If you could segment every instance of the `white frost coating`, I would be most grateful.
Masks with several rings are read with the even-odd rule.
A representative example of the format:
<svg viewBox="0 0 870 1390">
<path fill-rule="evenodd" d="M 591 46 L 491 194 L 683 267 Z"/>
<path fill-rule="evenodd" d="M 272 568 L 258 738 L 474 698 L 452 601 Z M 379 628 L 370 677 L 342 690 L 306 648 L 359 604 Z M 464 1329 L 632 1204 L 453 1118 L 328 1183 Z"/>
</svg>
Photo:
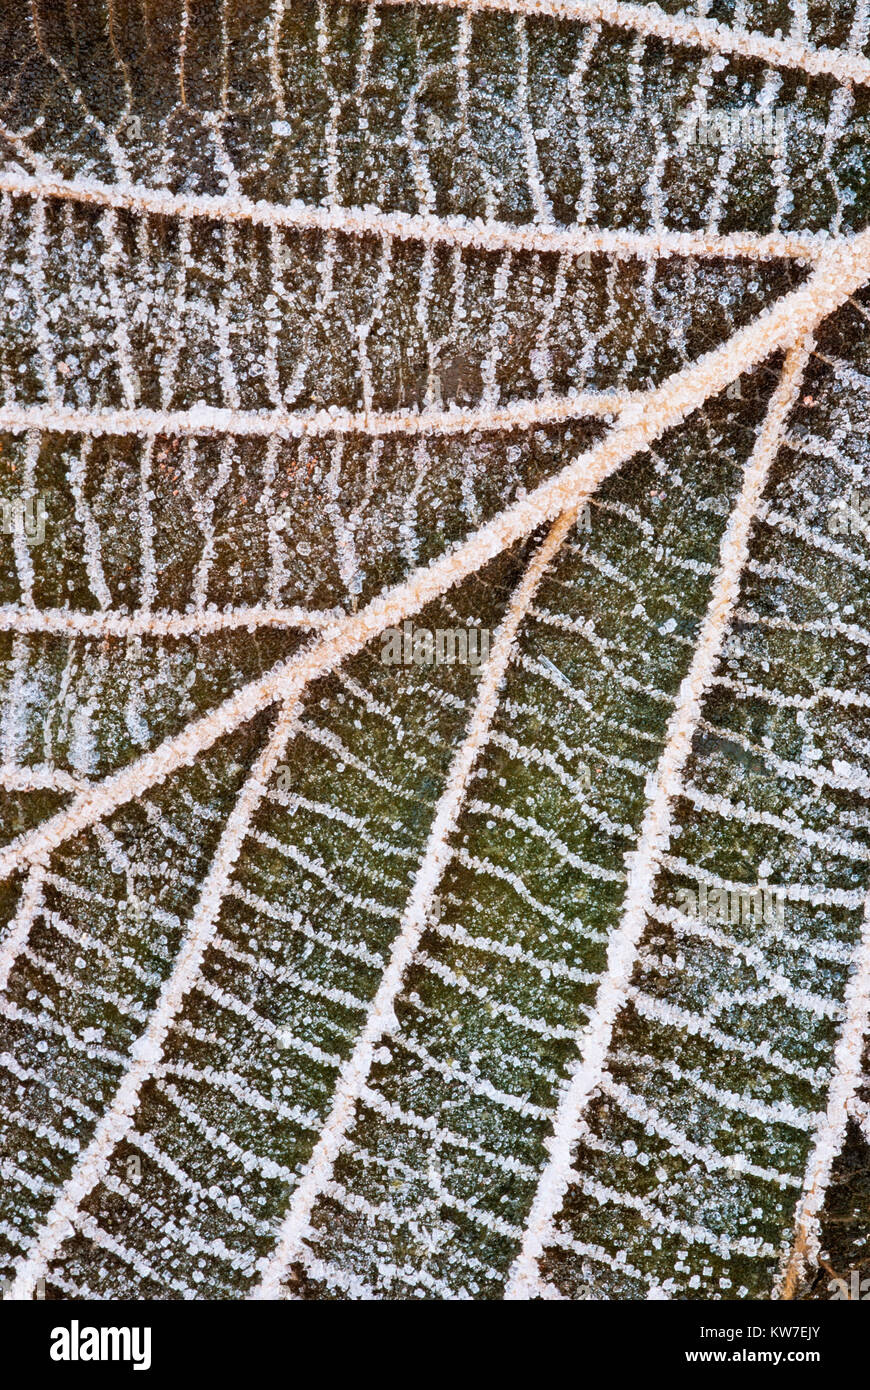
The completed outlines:
<svg viewBox="0 0 870 1390">
<path fill-rule="evenodd" d="M 832 1168 L 843 1147 L 849 1116 L 863 1080 L 862 1062 L 866 1036 L 870 1025 L 870 898 L 868 894 L 861 934 L 855 948 L 844 1000 L 845 1019 L 834 1051 L 833 1074 L 829 1085 L 827 1105 L 816 1130 L 803 1182 L 802 1196 L 797 1208 L 793 1246 L 785 1257 L 773 1296 L 792 1300 L 798 1291 L 807 1267 L 817 1261 L 820 1249 L 820 1215 L 830 1183 Z"/>
<path fill-rule="evenodd" d="M 290 1266 L 303 1255 L 303 1242 L 317 1197 L 331 1180 L 334 1162 L 342 1146 L 358 1100 L 368 1080 L 373 1054 L 381 1037 L 399 1027 L 394 1007 L 406 970 L 415 955 L 440 880 L 453 852 L 448 842 L 456 826 L 472 770 L 487 739 L 516 634 L 541 579 L 576 518 L 577 506 L 560 516 L 528 566 L 495 637 L 491 654 L 481 678 L 476 704 L 466 734 L 456 754 L 432 824 L 425 853 L 418 870 L 386 968 L 353 1051 L 340 1074 L 329 1115 L 283 1221 L 273 1254 L 261 1262 L 261 1279 L 251 1296 L 259 1300 L 280 1298 L 280 1283 Z"/>
<path fill-rule="evenodd" d="M 150 609 L 156 595 L 157 583 L 157 566 L 154 550 L 155 526 L 150 504 L 149 494 L 151 481 L 154 449 L 154 441 L 148 438 L 142 447 L 140 461 L 138 495 L 138 515 L 140 530 L 140 599 L 141 607 L 145 612 Z"/>
<path fill-rule="evenodd" d="M 629 1117 L 644 1128 L 649 1135 L 662 1139 L 684 1158 L 694 1163 L 700 1163 L 709 1171 L 739 1172 L 759 1178 L 763 1182 L 773 1183 L 782 1188 L 799 1186 L 799 1180 L 791 1174 L 752 1163 L 742 1152 L 722 1154 L 713 1146 L 698 1143 L 682 1130 L 671 1122 L 642 1096 L 637 1095 L 605 1073 L 600 1087 Z"/>
<path fill-rule="evenodd" d="M 638 1213 L 645 1223 L 672 1235 L 676 1235 L 691 1245 L 705 1245 L 725 1260 L 735 1254 L 742 1254 L 751 1258 L 770 1257 L 776 1254 L 775 1248 L 755 1237 L 740 1237 L 733 1239 L 702 1226 L 686 1222 L 662 1212 L 654 1202 L 635 1194 L 622 1193 L 591 1178 L 583 1177 L 580 1184 L 584 1192 L 591 1196 L 600 1204 L 607 1204 Z"/>
<path fill-rule="evenodd" d="M 280 57 L 280 45 L 281 27 L 284 20 L 285 0 L 273 0 L 269 24 L 269 35 L 268 46 L 269 68 L 273 99 L 277 116 L 283 120 L 286 116 L 286 107 L 284 97 L 284 88 Z"/>
<path fill-rule="evenodd" d="M 0 993 L 5 992 L 11 968 L 27 941 L 34 918 L 42 905 L 43 883 L 43 872 L 34 866 L 30 871 L 24 885 L 18 909 L 0 943 Z"/>
<path fill-rule="evenodd" d="M 844 302 L 870 275 L 870 231 L 848 241 L 834 244 L 804 285 L 784 296 L 725 343 L 673 375 L 626 408 L 608 437 L 477 530 L 470 538 L 370 602 L 362 611 L 338 620 L 308 649 L 244 686 L 221 705 L 122 770 L 97 783 L 63 810 L 0 850 L 0 880 L 9 876 L 23 861 L 40 859 L 71 835 L 111 813 L 117 807 L 167 776 L 272 702 L 299 694 L 306 684 L 361 649 L 387 627 L 397 625 L 473 573 L 518 540 L 575 505 L 578 498 L 594 491 L 613 471 L 777 349 L 790 348 Z"/>
<path fill-rule="evenodd" d="M 865 1142 L 870 1144 L 870 1106 L 856 1096 L 850 1108 L 850 1113 L 860 1128 Z M 865 1076 L 862 1080 L 862 1085 L 866 1085 L 867 1079 Z"/>
<path fill-rule="evenodd" d="M 75 508 L 75 515 L 83 533 L 84 547 L 84 561 L 91 591 L 102 609 L 111 607 L 112 597 L 106 581 L 102 560 L 101 534 L 93 515 L 87 499 L 88 467 L 93 446 L 90 438 L 84 440 L 81 452 L 71 452 L 69 459 L 68 475 Z"/>
<path fill-rule="evenodd" d="M 554 1242 L 556 1220 L 571 1179 L 573 1145 L 588 1101 L 601 1080 L 616 1020 L 626 1000 L 640 939 L 652 906 L 657 867 L 669 844 L 673 801 L 677 795 L 705 696 L 719 661 L 722 645 L 739 593 L 740 580 L 747 560 L 750 533 L 786 418 L 793 403 L 810 350 L 808 338 L 788 352 L 783 372 L 744 474 L 742 488 L 721 540 L 720 562 L 698 643 L 668 724 L 665 747 L 656 771 L 653 795 L 647 804 L 636 848 L 628 857 L 629 873 L 622 918 L 609 943 L 606 968 L 589 1022 L 578 1039 L 578 1064 L 558 1106 L 548 1144 L 549 1156 L 534 1198 L 521 1248 L 510 1273 L 505 1297 L 512 1301 L 540 1296 L 543 1284 L 538 1262 L 546 1248 Z"/>
<path fill-rule="evenodd" d="M 18 1261 L 9 1297 L 13 1300 L 31 1300 L 35 1285 L 65 1239 L 72 1234 L 81 1203 L 105 1173 L 114 1148 L 130 1131 L 142 1088 L 162 1063 L 162 1050 L 168 1032 L 200 970 L 204 955 L 215 935 L 220 907 L 255 811 L 265 791 L 268 780 L 282 757 L 298 716 L 298 700 L 291 697 L 284 702 L 268 742 L 258 756 L 228 818 L 172 972 L 164 982 L 146 1029 L 130 1048 L 130 1064 L 111 1103 L 24 1256 Z"/>
<path fill-rule="evenodd" d="M 535 221 L 550 226 L 554 220 L 552 207 L 546 189 L 545 181 L 540 168 L 537 149 L 537 136 L 531 119 L 529 105 L 529 46 L 526 20 L 523 15 L 517 14 L 515 22 L 518 56 L 518 76 L 516 98 L 516 110 L 524 146 L 526 179 L 535 211 Z"/>
<path fill-rule="evenodd" d="M 0 762 L 0 786 L 11 791 L 51 790 L 69 792 L 80 792 L 87 784 L 87 780 L 48 765 L 27 765 L 5 762 Z"/>
<path fill-rule="evenodd" d="M 486 410 L 497 410 L 501 387 L 497 380 L 498 364 L 503 355 L 502 338 L 508 327 L 505 314 L 505 303 L 513 257 L 511 252 L 507 252 L 500 258 L 493 280 L 491 303 L 490 339 L 487 353 L 481 363 L 480 369 L 483 386 L 482 403 Z"/>
<path fill-rule="evenodd" d="M 43 388 L 51 404 L 58 404 L 58 389 L 56 367 L 53 354 L 49 312 L 46 297 L 45 263 L 48 252 L 45 203 L 42 197 L 37 196 L 31 211 L 30 230 L 28 241 L 28 279 L 33 303 L 34 333 L 36 345 L 36 356 L 39 362 Z"/>
<path fill-rule="evenodd" d="M 666 13 L 656 4 L 629 3 L 625 0 L 426 0 L 431 5 L 460 9 L 468 13 L 498 10 L 532 16 L 546 16 L 584 22 L 602 22 L 691 47 L 756 59 L 772 66 L 800 70 L 812 75 L 829 75 L 841 82 L 870 83 L 870 60 L 857 53 L 834 49 L 817 48 L 797 38 L 778 38 L 727 26 L 716 21 L 687 13 L 676 15 Z M 407 0 L 383 0 L 389 4 L 407 3 Z"/>
<path fill-rule="evenodd" d="M 513 402 L 509 405 L 388 412 L 367 411 L 351 412 L 332 407 L 315 412 L 253 411 L 199 404 L 188 409 L 172 411 L 145 408 L 88 410 L 54 406 L 12 404 L 0 406 L 0 430 L 15 432 L 46 430 L 94 435 L 141 436 L 151 439 L 159 435 L 204 436 L 221 435 L 298 438 L 354 433 L 376 436 L 395 434 L 449 434 L 485 430 L 527 429 L 536 424 L 617 413 L 628 403 L 638 398 L 636 394 L 609 392 L 577 392 L 563 397 L 551 396 Z"/>
<path fill-rule="evenodd" d="M 748 1060 L 759 1061 L 787 1076 L 797 1077 L 814 1087 L 824 1087 L 830 1077 L 825 1067 L 810 1068 L 796 1063 L 773 1047 L 768 1041 L 753 1044 L 710 1023 L 704 1015 L 649 996 L 638 988 L 630 987 L 626 992 L 634 1010 L 642 1017 L 673 1031 L 681 1030 L 708 1040 L 719 1050 L 744 1062 Z"/>
<path fill-rule="evenodd" d="M 163 189 L 132 183 L 108 183 L 89 178 L 67 179 L 46 169 L 35 175 L 15 170 L 0 171 L 0 192 L 43 199 L 53 197 L 141 213 L 289 228 L 365 236 L 381 236 L 487 250 L 536 251 L 572 254 L 599 253 L 622 257 L 649 257 L 679 255 L 773 259 L 783 257 L 812 260 L 821 255 L 833 239 L 810 233 L 759 235 L 748 231 L 725 234 L 668 231 L 650 233 L 561 226 L 515 226 L 497 221 L 451 216 L 442 218 L 335 205 L 328 207 L 295 201 L 279 205 L 241 195 L 175 194 Z"/>
<path fill-rule="evenodd" d="M 12 541 L 14 558 L 22 600 L 27 608 L 33 610 L 35 606 L 33 594 L 34 570 L 30 547 L 25 536 L 23 526 L 14 524 Z M 27 505 L 33 504 L 36 493 L 35 483 L 36 465 L 40 448 L 39 432 L 34 431 L 27 434 L 23 470 L 23 486 L 22 501 Z"/>
<path fill-rule="evenodd" d="M 11 630 L 19 634 L 42 633 L 76 636 L 129 638 L 136 637 L 178 637 L 206 634 L 236 628 L 254 629 L 265 626 L 292 627 L 311 629 L 323 628 L 336 621 L 336 613 L 325 610 L 307 610 L 296 606 L 288 607 L 259 605 L 221 610 L 205 608 L 195 612 L 147 611 L 128 613 L 106 610 L 91 613 L 64 609 L 28 609 L 11 606 L 0 606 L 0 631 Z"/>
</svg>

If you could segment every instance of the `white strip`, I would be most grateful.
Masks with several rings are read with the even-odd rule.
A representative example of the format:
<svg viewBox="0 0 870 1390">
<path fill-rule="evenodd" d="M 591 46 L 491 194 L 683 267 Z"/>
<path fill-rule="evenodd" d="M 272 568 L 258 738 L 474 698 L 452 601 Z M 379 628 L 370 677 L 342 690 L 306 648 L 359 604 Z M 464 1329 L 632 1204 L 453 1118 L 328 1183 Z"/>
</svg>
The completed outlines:
<svg viewBox="0 0 870 1390">
<path fill-rule="evenodd" d="M 154 410 L 146 407 L 87 410 L 51 405 L 0 405 L 0 431 L 19 432 L 45 430 L 93 435 L 153 437 L 166 435 L 195 437 L 221 435 L 296 438 L 360 432 L 369 436 L 397 434 L 417 435 L 466 433 L 476 430 L 528 429 L 534 425 L 591 416 L 614 416 L 637 395 L 604 392 L 576 393 L 565 396 L 516 401 L 510 405 L 460 409 L 384 412 L 349 412 L 332 407 L 315 412 L 253 411 L 199 404 L 183 411 Z"/>
<path fill-rule="evenodd" d="M 329 1115 L 283 1221 L 273 1254 L 261 1262 L 261 1280 L 250 1296 L 257 1299 L 279 1299 L 281 1281 L 290 1265 L 299 1259 L 315 1202 L 329 1181 L 358 1100 L 367 1082 L 374 1052 L 383 1035 L 399 1028 L 395 1006 L 405 973 L 416 952 L 441 876 L 453 852 L 447 841 L 456 827 L 471 773 L 489 733 L 517 630 L 545 571 L 576 518 L 576 508 L 559 517 L 526 570 L 495 637 L 491 654 L 481 678 L 476 705 L 465 737 L 456 754 L 430 830 L 427 846 L 413 885 L 385 971 L 352 1054 L 341 1071 Z"/>
<path fill-rule="evenodd" d="M 14 522 L 12 529 L 12 544 L 15 568 L 18 579 L 22 602 L 29 610 L 35 607 L 33 595 L 34 567 L 30 546 L 26 538 L 24 525 Z M 26 506 L 32 504 L 36 496 L 35 481 L 36 464 L 40 450 L 40 440 L 37 432 L 27 434 L 24 453 L 21 500 Z"/>
<path fill-rule="evenodd" d="M 26 765 L 3 762 L 0 766 L 0 787 L 12 791 L 52 790 L 62 792 L 81 792 L 88 784 L 88 780 L 47 765 Z"/>
<path fill-rule="evenodd" d="M 52 1208 L 18 1265 L 8 1297 L 13 1300 L 30 1300 L 36 1283 L 62 1244 L 72 1233 L 82 1201 L 101 1179 L 117 1144 L 125 1137 L 133 1123 L 143 1085 L 154 1075 L 163 1058 L 163 1048 L 170 1028 L 200 970 L 204 955 L 215 935 L 220 906 L 252 818 L 270 777 L 281 758 L 298 715 L 298 700 L 285 701 L 270 738 L 254 764 L 226 824 L 172 972 L 163 985 L 145 1031 L 130 1048 L 130 1064 L 109 1107 L 100 1120 L 89 1143 L 57 1197 Z"/>
<path fill-rule="evenodd" d="M 783 1173 L 776 1169 L 756 1165 L 740 1150 L 721 1153 L 714 1146 L 697 1143 L 644 1098 L 617 1082 L 605 1071 L 601 1083 L 601 1090 L 611 1097 L 627 1116 L 642 1126 L 649 1135 L 662 1139 L 682 1157 L 701 1164 L 708 1171 L 725 1170 L 731 1173 L 741 1173 L 756 1177 L 765 1182 L 777 1184 L 780 1188 L 799 1186 L 799 1180 L 791 1174 Z"/>
<path fill-rule="evenodd" d="M 820 1216 L 830 1183 L 832 1168 L 844 1145 L 849 1116 L 863 1078 L 862 1061 L 867 1034 L 870 1029 L 870 898 L 868 894 L 861 933 L 853 955 L 852 971 L 847 983 L 844 1000 L 845 1019 L 834 1052 L 833 1075 L 829 1085 L 827 1105 L 816 1129 L 804 1177 L 802 1195 L 796 1211 L 794 1243 L 784 1261 L 774 1295 L 786 1299 L 794 1299 L 808 1266 L 817 1263 L 820 1250 Z"/>
<path fill-rule="evenodd" d="M 683 256 L 816 259 L 830 245 L 831 239 L 808 233 L 768 234 L 737 232 L 725 235 L 703 232 L 641 232 L 557 226 L 513 225 L 496 221 L 392 212 L 334 205 L 327 207 L 295 201 L 283 205 L 239 195 L 176 194 L 163 189 L 132 183 L 107 183 L 89 178 L 67 179 L 47 169 L 32 175 L 19 170 L 0 171 L 0 192 L 37 198 L 53 197 L 146 214 L 192 218 L 368 236 L 373 235 L 487 250 L 535 251 L 577 255 L 597 253 L 621 257 Z"/>
<path fill-rule="evenodd" d="M 636 1012 L 645 1019 L 661 1027 L 671 1038 L 679 1029 L 691 1036 L 699 1036 L 709 1040 L 714 1046 L 729 1055 L 743 1060 L 756 1060 L 784 1075 L 798 1077 L 813 1087 L 823 1087 L 828 1079 L 827 1069 L 823 1067 L 812 1068 L 795 1061 L 779 1052 L 766 1040 L 756 1044 L 737 1033 L 725 1031 L 711 1023 L 707 1016 L 647 994 L 635 986 L 627 989 L 627 997 Z"/>
<path fill-rule="evenodd" d="M 581 1185 L 583 1191 L 601 1205 L 613 1205 L 639 1214 L 644 1222 L 670 1234 L 679 1236 L 690 1244 L 706 1245 L 723 1259 L 727 1259 L 736 1254 L 742 1254 L 750 1258 L 769 1257 L 776 1253 L 774 1248 L 767 1244 L 759 1237 L 738 1237 L 732 1240 L 725 1235 L 710 1230 L 705 1227 L 685 1222 L 663 1211 L 653 1202 L 642 1196 L 621 1192 L 609 1187 L 593 1178 L 583 1177 Z"/>
<path fill-rule="evenodd" d="M 244 628 L 252 631 L 262 626 L 323 628 L 336 621 L 337 612 L 264 606 L 222 609 L 204 609 L 194 612 L 142 611 L 127 613 L 106 610 L 91 612 L 57 609 L 39 610 L 9 606 L 0 606 L 0 631 L 10 630 L 19 634 L 44 633 L 71 636 L 131 638 L 147 636 L 168 637 L 199 636 L 229 629 Z"/>
<path fill-rule="evenodd" d="M 870 1106 L 856 1095 L 850 1108 L 850 1114 L 860 1128 L 864 1142 L 870 1145 Z M 865 1076 L 862 1080 L 862 1085 L 866 1085 L 867 1079 Z"/>
<path fill-rule="evenodd" d="M 7 931 L 0 941 L 0 993 L 5 992 L 10 972 L 15 961 L 27 942 L 33 921 L 42 906 L 42 899 L 44 878 L 41 870 L 32 867 L 25 882 L 16 914 L 9 924 Z"/>
<path fill-rule="evenodd" d="M 74 502 L 75 515 L 83 536 L 84 562 L 91 592 L 99 604 L 101 609 L 110 607 L 112 602 L 111 592 L 106 582 L 102 559 L 102 535 L 90 507 L 87 496 L 87 472 L 93 445 L 91 439 L 85 439 L 81 450 L 70 451 L 67 474 Z M 54 407 L 44 408 L 50 413 Z"/>
<path fill-rule="evenodd" d="M 812 75 L 829 75 L 844 83 L 870 84 L 870 60 L 857 53 L 836 49 L 817 48 L 799 39 L 770 37 L 761 33 L 729 27 L 717 21 L 685 12 L 679 15 L 667 14 L 656 4 L 629 3 L 625 0 L 425 0 L 429 4 L 449 8 L 457 8 L 469 13 L 493 10 L 593 23 L 604 23 L 668 40 L 674 43 L 719 53 L 753 58 L 776 67 L 800 70 Z M 408 0 L 384 0 L 384 3 L 401 4 Z"/>
<path fill-rule="evenodd" d="M 537 1261 L 555 1237 L 555 1223 L 571 1179 L 573 1144 L 582 1115 L 603 1074 L 616 1020 L 625 1002 L 641 936 L 652 906 L 658 860 L 670 841 L 672 803 L 680 788 L 682 774 L 700 715 L 702 701 L 718 665 L 724 638 L 739 593 L 740 579 L 747 560 L 750 532 L 777 448 L 784 423 L 795 397 L 810 349 L 807 339 L 791 349 L 745 472 L 742 488 L 720 542 L 720 562 L 695 654 L 679 690 L 655 778 L 655 790 L 645 812 L 636 850 L 628 857 L 629 873 L 622 918 L 608 945 L 606 969 L 589 1023 L 578 1040 L 578 1064 L 559 1104 L 548 1146 L 549 1157 L 535 1194 L 521 1248 L 511 1271 L 505 1297 L 514 1300 L 540 1296 L 542 1283 Z"/>
<path fill-rule="evenodd" d="M 387 627 L 399 623 L 543 524 L 576 505 L 577 497 L 591 494 L 613 471 L 773 352 L 801 340 L 870 277 L 870 231 L 833 246 L 801 288 L 786 295 L 722 345 L 676 373 L 625 410 L 609 436 L 484 525 L 467 540 L 413 573 L 408 580 L 378 596 L 358 613 L 337 621 L 314 645 L 241 688 L 218 707 L 125 768 L 74 799 L 69 807 L 0 850 L 0 881 L 26 860 L 40 859 L 68 837 L 100 819 L 131 798 L 141 794 L 275 700 L 293 698 L 305 685 L 366 645 Z"/>
</svg>

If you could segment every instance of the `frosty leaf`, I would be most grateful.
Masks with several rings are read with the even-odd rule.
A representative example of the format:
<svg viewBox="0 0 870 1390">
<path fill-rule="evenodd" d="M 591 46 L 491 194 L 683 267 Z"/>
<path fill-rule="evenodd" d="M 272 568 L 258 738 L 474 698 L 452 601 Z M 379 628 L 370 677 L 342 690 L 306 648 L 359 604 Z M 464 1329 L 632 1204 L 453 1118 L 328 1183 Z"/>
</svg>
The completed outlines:
<svg viewBox="0 0 870 1390">
<path fill-rule="evenodd" d="M 0 1050 L 0 1256 L 17 1298 L 43 1277 L 60 1296 L 143 1297 L 792 1297 L 809 1286 L 831 1220 L 822 1207 L 867 1117 L 862 1067 L 870 989 L 867 653 L 870 637 L 866 446 L 868 25 L 864 6 L 719 5 L 704 19 L 677 3 L 256 4 L 49 7 L 3 15 L 0 132 L 2 590 Z M 415 661 L 414 632 L 462 634 L 471 661 Z M 749 130 L 751 139 L 697 140 L 710 115 Z"/>
</svg>

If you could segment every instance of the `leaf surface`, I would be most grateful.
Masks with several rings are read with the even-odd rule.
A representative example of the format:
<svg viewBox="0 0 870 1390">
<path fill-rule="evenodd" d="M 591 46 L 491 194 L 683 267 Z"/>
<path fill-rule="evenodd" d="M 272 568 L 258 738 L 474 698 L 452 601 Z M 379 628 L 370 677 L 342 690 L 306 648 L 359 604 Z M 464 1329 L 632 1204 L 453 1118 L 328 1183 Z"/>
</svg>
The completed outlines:
<svg viewBox="0 0 870 1390">
<path fill-rule="evenodd" d="M 0 360 L 0 767 L 0 988 L 0 1258 L 13 1297 L 29 1297 L 41 1277 L 61 1296 L 176 1298 L 751 1298 L 800 1295 L 816 1276 L 838 1217 L 823 1208 L 866 1125 L 870 827 L 868 462 L 867 19 L 863 6 L 718 5 L 703 19 L 676 3 L 167 5 L 36 6 L 2 17 L 0 223 L 4 329 Z M 418 632 L 461 634 L 472 660 L 427 661 Z M 709 111 L 745 124 L 725 143 L 695 138 Z"/>
</svg>

